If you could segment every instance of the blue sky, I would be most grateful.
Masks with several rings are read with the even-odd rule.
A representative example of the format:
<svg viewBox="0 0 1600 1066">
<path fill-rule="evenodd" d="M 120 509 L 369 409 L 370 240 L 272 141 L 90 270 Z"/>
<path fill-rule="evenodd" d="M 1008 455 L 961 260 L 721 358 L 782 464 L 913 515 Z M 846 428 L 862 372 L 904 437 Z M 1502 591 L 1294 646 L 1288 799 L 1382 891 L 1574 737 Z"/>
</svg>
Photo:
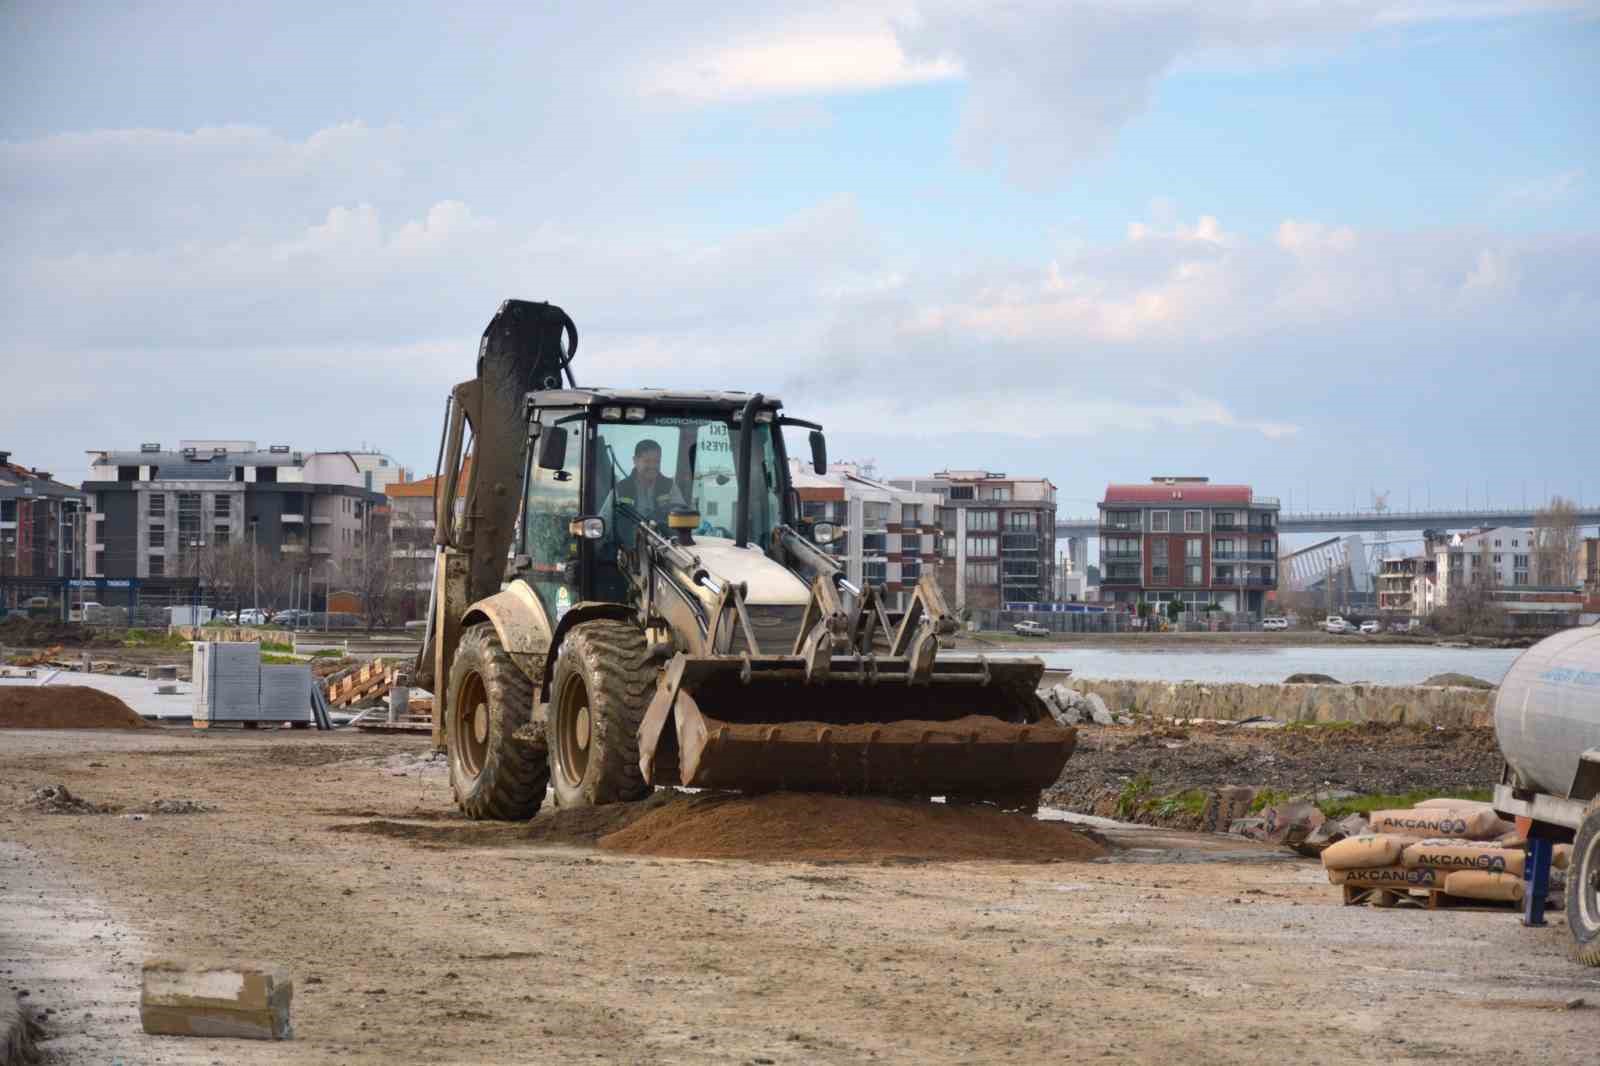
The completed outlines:
<svg viewBox="0 0 1600 1066">
<path fill-rule="evenodd" d="M 528 11 L 524 5 L 277 5 L 12 3 L 0 11 L 0 182 L 4 182 L 0 363 L 21 391 L 1 443 L 23 460 L 78 478 L 86 449 L 189 437 L 239 436 L 329 448 L 373 442 L 418 468 L 429 465 L 444 391 L 470 371 L 477 334 L 508 295 L 563 303 L 584 332 L 580 380 L 778 389 L 799 412 L 829 424 L 832 454 L 873 460 L 886 476 L 955 465 L 1050 476 L 1068 513 L 1088 510 L 1106 482 L 1180 471 L 1253 482 L 1261 492 L 1341 508 L 1387 488 L 1392 503 L 1600 493 L 1594 434 L 1600 380 L 1600 4 L 1529 1 L 1204 4 L 1167 0 L 990 4 L 952 0 L 738 6 L 702 0 Z"/>
</svg>

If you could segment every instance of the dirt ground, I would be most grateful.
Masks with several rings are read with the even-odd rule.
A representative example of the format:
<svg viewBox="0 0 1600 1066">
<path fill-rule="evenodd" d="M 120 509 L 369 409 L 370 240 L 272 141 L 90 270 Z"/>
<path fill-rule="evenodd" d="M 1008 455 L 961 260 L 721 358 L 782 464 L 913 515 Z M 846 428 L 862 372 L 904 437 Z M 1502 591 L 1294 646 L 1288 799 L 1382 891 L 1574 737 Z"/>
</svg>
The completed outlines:
<svg viewBox="0 0 1600 1066">
<path fill-rule="evenodd" d="M 1080 726 L 1078 746 L 1061 781 L 1046 794 L 1046 801 L 1077 812 L 1111 816 L 1131 782 L 1151 799 L 1201 789 L 1237 784 L 1294 795 L 1396 794 L 1416 790 L 1488 789 L 1500 777 L 1501 761 L 1493 729 L 1446 729 L 1385 723 L 1346 723 L 1261 729 L 1222 724 L 1174 726 L 1145 719 L 1135 726 Z M 1178 827 L 1195 820 L 1178 812 L 1171 818 L 1140 818 Z"/>
<path fill-rule="evenodd" d="M 0 732 L 0 979 L 46 1009 L 54 1061 L 150 1063 L 793 1063 L 934 1062 L 1439 1063 L 1592 1061 L 1600 1032 L 1600 973 L 1571 964 L 1559 915 L 1544 929 L 1522 929 L 1513 911 L 1344 908 L 1317 864 L 1235 839 L 1108 827 L 1112 856 L 1092 862 L 819 862 L 669 859 L 538 839 L 529 825 L 467 824 L 451 808 L 442 763 L 427 759 L 423 739 L 336 734 L 167 730 Z M 294 1041 L 280 1044 L 144 1037 L 137 1028 L 137 966 L 148 954 L 230 956 L 282 963 L 295 976 Z M 37 786 L 56 783 L 119 814 L 42 814 L 25 803 Z M 162 799 L 201 801 L 213 811 L 127 816 Z M 567 839 L 599 840 L 614 829 L 603 818 Z"/>
</svg>

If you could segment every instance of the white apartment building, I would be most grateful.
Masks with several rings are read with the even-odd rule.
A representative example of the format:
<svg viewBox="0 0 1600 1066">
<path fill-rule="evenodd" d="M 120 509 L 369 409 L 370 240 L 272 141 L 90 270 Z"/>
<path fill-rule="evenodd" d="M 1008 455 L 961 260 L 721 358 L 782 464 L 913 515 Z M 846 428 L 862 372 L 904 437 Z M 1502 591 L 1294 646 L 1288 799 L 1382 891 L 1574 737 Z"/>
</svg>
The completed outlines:
<svg viewBox="0 0 1600 1066">
<path fill-rule="evenodd" d="M 806 462 L 790 459 L 791 480 L 801 499 L 802 519 L 831 522 L 844 528 L 844 536 L 828 548 L 845 569 L 846 577 L 859 587 L 878 586 L 890 608 L 903 608 L 922 573 L 936 566 L 938 547 L 937 510 L 942 500 L 939 494 L 902 489 L 863 475 L 858 464 L 846 462 L 831 463 L 827 475 L 817 475 Z"/>
<path fill-rule="evenodd" d="M 1467 584 L 1487 583 L 1497 587 L 1526 587 L 1534 583 L 1532 562 L 1534 537 L 1532 530 L 1513 527 L 1494 527 L 1473 532 L 1457 533 L 1427 541 L 1425 553 L 1433 563 L 1433 608 L 1443 607 L 1448 604 L 1451 589 Z M 1420 607 L 1420 600 L 1430 597 L 1414 597 L 1414 603 Z"/>
</svg>

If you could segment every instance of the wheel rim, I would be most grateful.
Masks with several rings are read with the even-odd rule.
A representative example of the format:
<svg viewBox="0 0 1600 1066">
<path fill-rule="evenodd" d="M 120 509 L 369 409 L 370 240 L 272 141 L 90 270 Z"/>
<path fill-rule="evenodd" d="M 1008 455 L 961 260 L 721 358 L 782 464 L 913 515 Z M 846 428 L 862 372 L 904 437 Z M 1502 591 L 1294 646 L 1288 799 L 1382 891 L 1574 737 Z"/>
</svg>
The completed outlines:
<svg viewBox="0 0 1600 1066">
<path fill-rule="evenodd" d="M 565 779 L 574 784 L 582 780 L 587 769 L 592 733 L 592 719 L 586 687 L 581 677 L 574 676 L 567 679 L 561 689 L 557 703 L 555 729 L 555 744 L 558 768 Z"/>
<path fill-rule="evenodd" d="M 1589 930 L 1600 931 L 1600 832 L 1590 835 L 1585 851 L 1582 855 L 1573 855 L 1569 867 L 1573 873 L 1578 874 L 1582 879 L 1570 889 L 1579 893 L 1579 910 L 1581 920 Z"/>
<path fill-rule="evenodd" d="M 457 746 L 458 762 L 468 777 L 475 778 L 481 773 L 487 759 L 489 724 L 489 709 L 486 691 L 481 675 L 475 672 L 466 676 L 457 695 L 454 709 L 457 727 L 455 734 L 459 739 Z"/>
</svg>

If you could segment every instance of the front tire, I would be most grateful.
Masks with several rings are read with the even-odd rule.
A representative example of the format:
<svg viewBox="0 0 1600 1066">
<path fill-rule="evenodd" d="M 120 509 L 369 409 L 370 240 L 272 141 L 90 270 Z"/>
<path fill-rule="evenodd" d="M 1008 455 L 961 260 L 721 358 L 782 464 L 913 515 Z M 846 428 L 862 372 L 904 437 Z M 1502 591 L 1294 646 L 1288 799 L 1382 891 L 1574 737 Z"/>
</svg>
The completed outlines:
<svg viewBox="0 0 1600 1066">
<path fill-rule="evenodd" d="M 552 675 L 548 731 L 550 781 L 559 807 L 570 808 L 639 800 L 651 792 L 639 766 L 638 730 L 655 688 L 658 670 L 649 657 L 644 632 L 626 621 L 596 620 L 577 625 L 565 636 Z"/>
<path fill-rule="evenodd" d="M 512 736 L 518 728 L 532 720 L 533 685 L 502 648 L 491 623 L 480 623 L 464 630 L 449 673 L 446 736 L 450 782 L 459 807 L 470 818 L 514 821 L 532 819 L 543 802 L 550 774 L 542 749 Z"/>
<path fill-rule="evenodd" d="M 1567 870 L 1566 903 L 1568 926 L 1573 938 L 1572 953 L 1576 961 L 1589 966 L 1600 967 L 1600 797 L 1589 802 L 1575 839 L 1571 859 Z"/>
</svg>

